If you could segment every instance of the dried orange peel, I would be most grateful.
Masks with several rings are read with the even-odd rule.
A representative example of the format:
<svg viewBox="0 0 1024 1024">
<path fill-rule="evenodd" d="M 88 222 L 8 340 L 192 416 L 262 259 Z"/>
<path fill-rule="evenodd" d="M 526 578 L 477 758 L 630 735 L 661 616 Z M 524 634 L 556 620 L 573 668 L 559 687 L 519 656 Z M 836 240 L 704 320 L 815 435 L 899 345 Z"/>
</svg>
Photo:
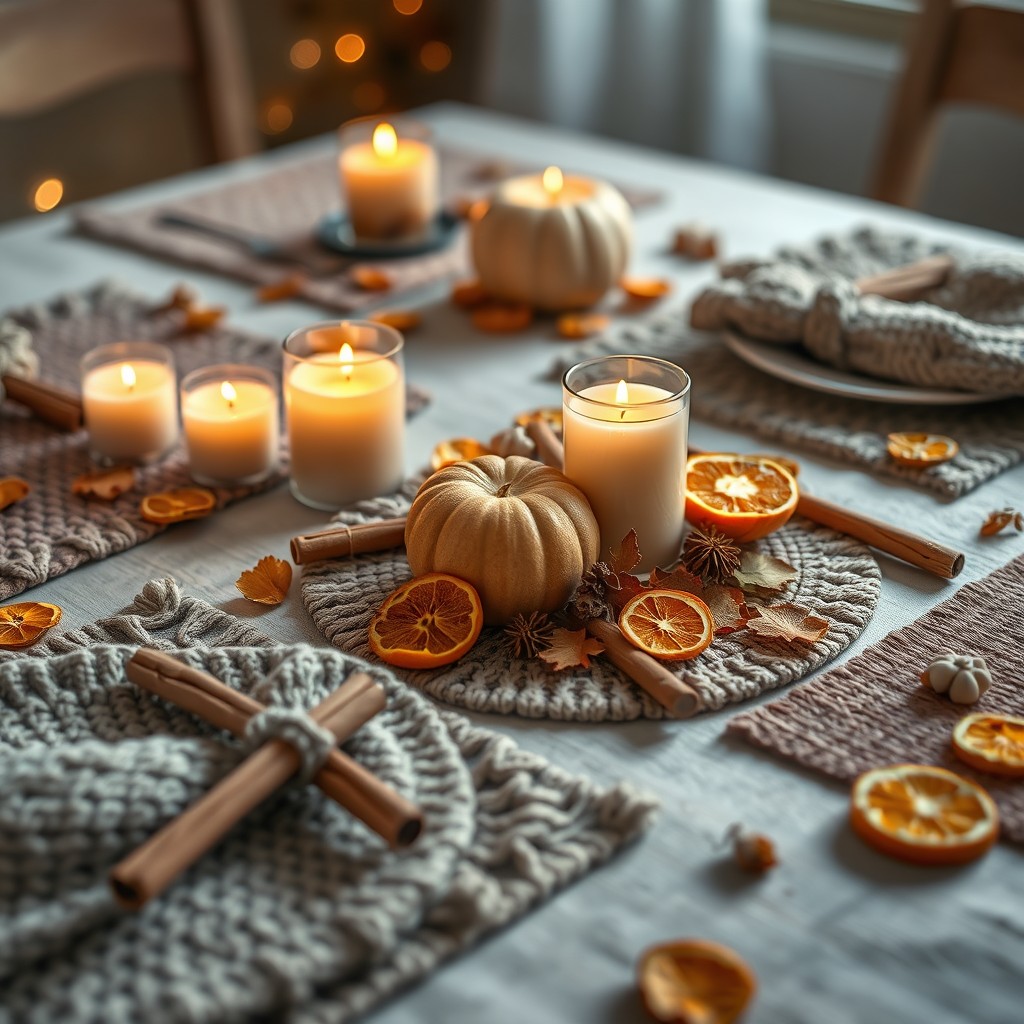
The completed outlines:
<svg viewBox="0 0 1024 1024">
<path fill-rule="evenodd" d="M 140 511 L 142 518 L 149 522 L 162 525 L 205 517 L 216 508 L 216 496 L 208 489 L 196 487 L 185 487 L 145 496 L 140 503 Z"/>
<path fill-rule="evenodd" d="M 431 458 L 431 467 L 436 471 L 450 465 L 465 461 L 469 461 L 483 455 L 492 454 L 491 450 L 480 442 L 471 438 L 457 438 L 438 443 L 434 448 Z"/>
<path fill-rule="evenodd" d="M 73 494 L 81 497 L 112 501 L 124 493 L 133 489 L 135 482 L 135 472 L 131 466 L 118 466 L 113 468 L 82 473 L 72 481 L 71 489 Z"/>
<path fill-rule="evenodd" d="M 47 631 L 61 621 L 62 611 L 57 605 L 39 602 L 22 602 L 0 607 L 0 649 L 14 649 L 26 647 L 34 643 Z"/>
<path fill-rule="evenodd" d="M 659 660 L 678 661 L 694 658 L 709 646 L 714 636 L 715 625 L 711 611 L 702 600 L 691 594 L 681 591 L 653 589 L 645 591 L 632 598 L 620 612 L 618 623 L 620 630 L 633 645 Z"/>
<path fill-rule="evenodd" d="M 365 265 L 357 265 L 349 271 L 350 280 L 355 286 L 364 291 L 375 292 L 389 291 L 393 284 L 393 279 L 390 274 L 378 268 Z"/>
<path fill-rule="evenodd" d="M 663 297 L 671 292 L 672 284 L 668 280 L 656 278 L 632 277 L 627 277 L 620 280 L 619 286 L 629 298 L 640 301 L 651 301 Z"/>
<path fill-rule="evenodd" d="M 17 477 L 0 478 L 0 511 L 23 499 L 29 494 L 31 489 L 28 483 L 22 479 Z"/>
<path fill-rule="evenodd" d="M 960 719 L 954 729 L 952 739 L 953 750 L 958 758 L 976 770 L 1007 776 L 1024 777 L 1024 717 L 990 713 L 971 713 Z"/>
<path fill-rule="evenodd" d="M 509 304 L 486 302 L 473 308 L 471 319 L 474 326 L 479 330 L 491 333 L 512 333 L 526 329 L 533 322 L 533 310 L 525 304 Z"/>
<path fill-rule="evenodd" d="M 578 340 L 588 338 L 605 330 L 611 324 L 611 318 L 607 314 L 595 313 L 567 313 L 558 317 L 556 321 L 556 329 L 560 337 L 571 340 Z"/>
<path fill-rule="evenodd" d="M 733 1024 L 745 1010 L 756 991 L 757 983 L 752 969 L 733 949 L 708 940 L 690 939 L 659 944 L 645 950 L 638 961 L 637 980 L 645 1010 L 656 1021 L 666 1024 Z"/>
<path fill-rule="evenodd" d="M 940 464 L 952 459 L 959 453 L 959 445 L 953 438 L 937 434 L 900 432 L 887 435 L 887 451 L 894 460 L 904 465 L 919 468 Z"/>
<path fill-rule="evenodd" d="M 989 794 L 977 784 L 947 769 L 925 765 L 900 764 L 870 770 L 856 779 L 851 790 L 850 821 L 854 830 L 865 842 L 889 856 L 919 864 L 956 864 L 969 862 L 983 855 L 997 840 L 999 829 L 998 809 Z"/>
<path fill-rule="evenodd" d="M 466 581 L 443 573 L 427 573 L 400 586 L 388 596 L 370 621 L 368 632 L 369 647 L 373 653 L 388 664 L 411 669 L 429 669 L 452 663 L 468 652 L 479 637 L 483 623 L 482 603 L 476 589 Z"/>
</svg>

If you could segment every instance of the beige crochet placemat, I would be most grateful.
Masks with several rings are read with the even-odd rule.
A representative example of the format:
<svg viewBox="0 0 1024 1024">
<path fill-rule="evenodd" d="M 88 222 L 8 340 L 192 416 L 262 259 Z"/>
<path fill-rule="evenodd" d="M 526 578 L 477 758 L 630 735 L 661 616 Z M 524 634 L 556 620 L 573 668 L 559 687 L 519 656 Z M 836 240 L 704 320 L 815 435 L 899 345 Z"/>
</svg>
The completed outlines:
<svg viewBox="0 0 1024 1024">
<path fill-rule="evenodd" d="M 831 622 L 825 638 L 812 646 L 765 642 L 744 631 L 719 637 L 696 659 L 671 666 L 678 676 L 700 692 L 706 710 L 714 710 L 796 681 L 838 655 L 862 632 L 872 614 L 880 593 L 880 572 L 868 548 L 840 534 L 799 519 L 761 542 L 761 550 L 789 561 L 801 574 L 781 598 L 806 606 Z M 588 722 L 662 718 L 665 710 L 601 656 L 592 660 L 589 668 L 555 672 L 538 659 L 514 659 L 507 649 L 501 629 L 486 628 L 472 650 L 455 664 L 431 671 L 394 670 L 419 689 L 443 701 L 475 711 Z M 321 633 L 341 650 L 373 660 L 367 644 L 367 627 L 374 612 L 393 589 L 412 576 L 403 548 L 307 566 L 301 580 L 303 602 Z M 406 514 L 420 477 L 411 479 L 397 496 L 364 502 L 336 515 L 334 521 L 351 524 Z"/>
<path fill-rule="evenodd" d="M 634 353 L 665 358 L 682 366 L 692 378 L 691 416 L 770 441 L 822 455 L 878 475 L 907 482 L 947 499 L 957 498 L 1024 460 L 1024 397 L 979 405 L 950 407 L 888 405 L 827 395 L 776 379 L 742 362 L 715 336 L 690 329 L 686 310 L 668 312 L 644 323 L 622 324 L 593 342 L 578 346 L 557 360 L 551 374 L 560 378 L 566 369 L 580 360 L 603 354 Z M 916 469 L 896 463 L 886 452 L 886 434 L 901 431 L 939 433 L 955 437 L 961 448 L 954 460 L 926 469 Z"/>
<path fill-rule="evenodd" d="M 191 483 L 183 446 L 158 463 L 138 469 L 136 489 L 111 502 L 91 501 L 71 494 L 71 480 L 93 466 L 89 458 L 86 432 L 62 433 L 47 426 L 10 401 L 0 401 L 0 476 L 17 475 L 32 487 L 28 497 L 0 512 L 0 601 L 83 564 L 132 548 L 166 529 L 143 520 L 137 509 L 141 495 Z M 159 341 L 172 347 L 179 377 L 198 367 L 227 361 L 263 366 L 280 376 L 281 343 L 224 324 L 198 333 L 182 335 L 177 313 L 151 313 L 162 300 L 145 297 L 109 281 L 89 290 L 65 294 L 51 301 L 6 313 L 29 331 L 46 380 L 78 391 L 78 359 L 89 349 L 108 342 L 143 339 Z M 256 487 L 214 487 L 219 507 L 279 484 L 287 473 L 286 452 L 282 450 L 282 467 L 274 476 Z M 423 391 L 409 388 L 408 410 L 415 413 L 430 400 Z"/>
<path fill-rule="evenodd" d="M 95 204 L 81 208 L 76 215 L 77 229 L 93 237 L 257 284 L 275 280 L 296 269 L 289 265 L 261 260 L 235 247 L 187 230 L 161 225 L 157 219 L 166 212 L 190 215 L 255 236 L 290 245 L 315 246 L 312 231 L 321 219 L 341 206 L 336 155 L 321 153 L 273 167 L 251 178 L 191 194 L 172 202 L 150 203 L 122 211 Z M 390 273 L 393 283 L 387 295 L 394 296 L 446 276 L 468 272 L 468 258 L 463 231 L 459 230 L 455 243 L 442 250 L 404 258 L 373 260 L 373 265 Z M 450 205 L 459 197 L 476 198 L 487 194 L 496 184 L 489 172 L 499 166 L 493 157 L 448 146 L 439 146 L 442 205 Z M 313 302 L 347 312 L 381 300 L 381 293 L 360 291 L 343 271 L 303 281 L 300 295 Z M 657 202 L 662 195 L 654 190 L 619 186 L 634 208 Z M 526 161 L 500 162 L 500 173 L 507 175 L 541 170 L 544 165 Z"/>
<path fill-rule="evenodd" d="M 1024 715 L 1024 554 L 988 576 L 967 585 L 913 623 L 895 631 L 859 655 L 783 698 L 731 719 L 727 732 L 839 780 L 848 781 L 870 768 L 901 762 L 938 764 L 975 779 L 989 791 L 1000 808 L 1003 836 L 1024 844 L 1024 786 L 1020 780 L 974 771 L 953 755 L 949 743 L 955 722 L 971 711 Z M 992 688 L 973 706 L 958 705 L 921 684 L 918 675 L 943 651 L 984 656 L 992 674 Z"/>
<path fill-rule="evenodd" d="M 5 842 L 0 850 L 0 989 L 13 1019 L 77 1021 L 187 1019 L 198 1024 L 255 1019 L 341 1024 L 367 1012 L 590 872 L 650 827 L 657 802 L 623 784 L 606 788 L 564 770 L 452 712 L 440 710 L 385 670 L 329 650 L 278 645 L 250 625 L 181 592 L 173 579 L 151 581 L 124 612 L 45 641 L 28 652 L 0 655 L 0 770 L 23 797 L 0 807 Z M 263 700 L 316 701 L 354 667 L 366 668 L 388 691 L 389 709 L 354 738 L 349 751 L 422 803 L 427 823 L 421 842 L 406 851 L 391 851 L 310 788 L 290 790 L 248 818 L 165 893 L 135 914 L 116 909 L 105 882 L 106 868 L 177 807 L 231 767 L 239 752 L 230 739 L 122 682 L 122 662 L 139 643 L 171 650 L 246 692 L 259 688 Z"/>
</svg>

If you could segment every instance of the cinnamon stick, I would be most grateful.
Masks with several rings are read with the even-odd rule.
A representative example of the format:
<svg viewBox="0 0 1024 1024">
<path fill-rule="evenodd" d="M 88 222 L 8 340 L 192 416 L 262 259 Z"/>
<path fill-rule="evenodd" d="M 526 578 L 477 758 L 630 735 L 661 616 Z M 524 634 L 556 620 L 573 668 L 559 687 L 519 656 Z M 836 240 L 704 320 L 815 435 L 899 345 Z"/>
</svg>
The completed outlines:
<svg viewBox="0 0 1024 1024">
<path fill-rule="evenodd" d="M 547 422 L 537 419 L 529 422 L 524 429 L 536 446 L 535 458 L 546 465 L 562 470 L 564 461 L 564 446 Z"/>
<path fill-rule="evenodd" d="M 349 526 L 336 527 L 310 534 L 293 537 L 290 543 L 292 559 L 297 564 L 302 565 L 321 560 L 349 557 L 353 555 L 390 549 L 404 545 L 405 516 L 376 522 Z"/>
<path fill-rule="evenodd" d="M 682 719 L 691 717 L 701 711 L 702 701 L 698 692 L 673 674 L 661 662 L 635 647 L 626 639 L 616 625 L 603 619 L 594 619 L 587 623 L 587 632 L 604 643 L 607 655 L 614 665 L 631 679 L 663 707 L 675 718 Z"/>
<path fill-rule="evenodd" d="M 945 280 L 953 265 L 952 257 L 945 255 L 937 255 L 900 267 L 892 268 L 883 272 L 858 279 L 855 283 L 861 295 L 876 295 L 898 301 L 908 301 L 918 298 L 929 289 L 940 286 Z"/>
<path fill-rule="evenodd" d="M 77 394 L 38 380 L 31 380 L 13 375 L 5 374 L 2 378 L 2 384 L 7 398 L 30 409 L 36 417 L 62 430 L 74 431 L 82 427 L 83 409 L 81 399 Z"/>
</svg>

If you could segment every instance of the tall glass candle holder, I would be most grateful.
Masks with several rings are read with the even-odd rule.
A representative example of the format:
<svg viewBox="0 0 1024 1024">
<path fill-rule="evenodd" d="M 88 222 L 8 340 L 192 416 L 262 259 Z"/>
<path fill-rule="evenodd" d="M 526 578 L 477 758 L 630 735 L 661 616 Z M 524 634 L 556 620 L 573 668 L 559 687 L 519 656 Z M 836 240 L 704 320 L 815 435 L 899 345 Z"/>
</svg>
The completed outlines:
<svg viewBox="0 0 1024 1024">
<path fill-rule="evenodd" d="M 563 410 L 564 472 L 588 496 L 601 531 L 602 556 L 618 546 L 630 529 L 636 529 L 642 560 L 637 571 L 648 572 L 656 566 L 673 564 L 680 554 L 683 531 L 690 379 L 684 371 L 672 363 L 649 357 L 624 355 L 595 358 L 573 366 L 563 377 Z"/>
<path fill-rule="evenodd" d="M 251 485 L 266 480 L 277 466 L 279 450 L 279 423 L 277 382 L 272 372 L 260 367 L 238 364 L 222 364 L 198 369 L 187 375 L 181 383 L 181 410 L 183 429 L 188 450 L 190 473 L 196 482 L 207 485 Z"/>
<path fill-rule="evenodd" d="M 150 341 L 127 341 L 97 347 L 86 353 L 80 361 L 85 428 L 88 432 L 90 454 L 94 460 L 109 465 L 121 462 L 146 463 L 156 461 L 172 448 L 178 438 L 178 418 L 176 377 L 172 353 L 166 347 Z"/>
<path fill-rule="evenodd" d="M 405 391 L 401 334 L 392 328 L 371 322 L 320 322 L 293 332 L 284 342 L 284 391 L 291 460 L 291 486 L 294 495 L 305 504 L 321 509 L 334 510 L 360 500 L 396 491 L 404 476 Z"/>
<path fill-rule="evenodd" d="M 424 125 L 401 118 L 385 121 L 373 118 L 366 118 L 344 124 L 340 130 L 339 169 L 342 193 L 345 199 L 351 228 L 357 240 L 398 241 L 425 233 L 439 213 L 439 165 L 436 151 L 432 145 L 430 129 Z"/>
</svg>

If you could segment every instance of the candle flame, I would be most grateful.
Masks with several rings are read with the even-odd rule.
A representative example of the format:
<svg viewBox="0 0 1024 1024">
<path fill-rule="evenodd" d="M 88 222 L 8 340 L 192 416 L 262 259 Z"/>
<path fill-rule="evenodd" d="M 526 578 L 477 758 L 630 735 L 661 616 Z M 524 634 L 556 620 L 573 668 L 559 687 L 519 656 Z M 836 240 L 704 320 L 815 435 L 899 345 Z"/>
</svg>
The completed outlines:
<svg viewBox="0 0 1024 1024">
<path fill-rule="evenodd" d="M 223 381 L 220 389 L 222 396 L 231 407 L 237 398 L 237 392 L 233 385 L 227 381 Z"/>
<path fill-rule="evenodd" d="M 542 183 L 545 190 L 552 200 L 556 198 L 562 190 L 564 185 L 564 178 L 560 169 L 555 166 L 550 166 L 543 171 L 542 179 Z"/>
<path fill-rule="evenodd" d="M 137 378 L 134 369 L 131 365 L 126 363 L 121 366 L 120 374 L 122 382 L 127 389 L 131 389 L 135 386 Z"/>
<path fill-rule="evenodd" d="M 624 379 L 620 379 L 617 386 L 615 400 L 617 404 L 629 404 L 629 394 L 627 385 Z"/>
<path fill-rule="evenodd" d="M 354 354 L 353 347 L 346 342 L 342 344 L 339 355 L 342 372 L 346 379 L 350 378 L 353 370 Z"/>
<path fill-rule="evenodd" d="M 376 155 L 383 158 L 391 158 L 396 154 L 398 144 L 396 132 L 392 125 L 385 122 L 376 126 L 372 138 L 372 146 Z"/>
</svg>

